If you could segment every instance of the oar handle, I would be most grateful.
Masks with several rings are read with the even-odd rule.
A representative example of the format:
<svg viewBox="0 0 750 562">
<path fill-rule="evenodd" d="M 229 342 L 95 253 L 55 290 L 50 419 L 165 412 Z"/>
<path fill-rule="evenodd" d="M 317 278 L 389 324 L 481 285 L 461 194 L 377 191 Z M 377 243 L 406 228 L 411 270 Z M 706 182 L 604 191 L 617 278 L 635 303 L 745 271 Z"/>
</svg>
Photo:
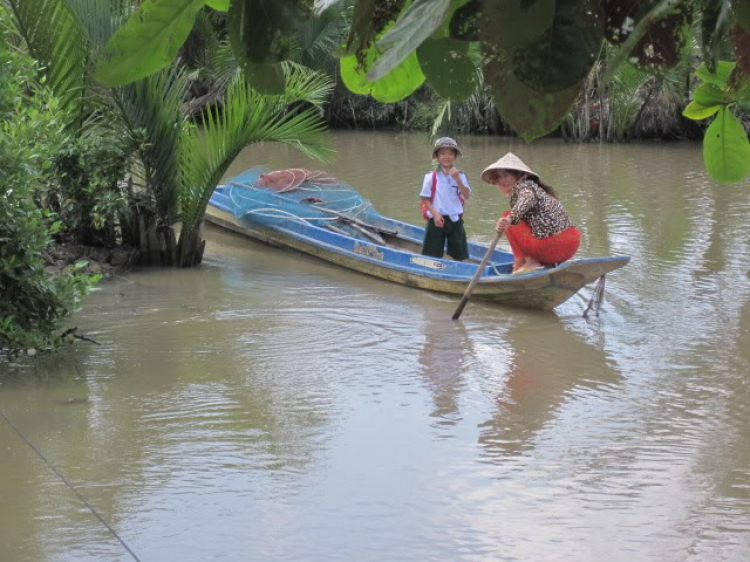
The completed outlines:
<svg viewBox="0 0 750 562">
<path fill-rule="evenodd" d="M 457 320 L 461 315 L 465 307 L 468 302 L 475 287 L 482 275 L 488 263 L 501 236 L 501 233 L 495 231 L 493 239 L 483 259 L 468 286 L 458 306 L 452 317 L 452 320 Z"/>
</svg>

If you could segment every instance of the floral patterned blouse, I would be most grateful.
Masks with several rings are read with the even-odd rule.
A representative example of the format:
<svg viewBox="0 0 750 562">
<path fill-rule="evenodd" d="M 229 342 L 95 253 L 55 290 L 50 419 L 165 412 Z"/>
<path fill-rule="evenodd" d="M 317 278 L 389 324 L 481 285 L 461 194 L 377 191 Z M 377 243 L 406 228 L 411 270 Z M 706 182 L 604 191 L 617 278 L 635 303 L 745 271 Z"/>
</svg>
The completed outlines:
<svg viewBox="0 0 750 562">
<path fill-rule="evenodd" d="M 513 189 L 510 200 L 511 210 L 511 224 L 516 224 L 520 221 L 526 222 L 531 228 L 533 235 L 540 240 L 560 233 L 574 226 L 558 200 L 549 194 L 534 181 L 529 178 L 516 183 Z"/>
</svg>

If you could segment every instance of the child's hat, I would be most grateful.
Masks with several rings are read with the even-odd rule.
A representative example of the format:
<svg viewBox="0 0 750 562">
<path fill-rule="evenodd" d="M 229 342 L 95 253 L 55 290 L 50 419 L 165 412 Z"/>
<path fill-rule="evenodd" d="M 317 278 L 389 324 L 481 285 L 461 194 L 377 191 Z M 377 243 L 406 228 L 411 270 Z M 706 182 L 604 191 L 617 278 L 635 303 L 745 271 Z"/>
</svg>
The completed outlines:
<svg viewBox="0 0 750 562">
<path fill-rule="evenodd" d="M 442 148 L 448 148 L 452 149 L 456 152 L 457 156 L 461 156 L 461 152 L 455 140 L 451 138 L 447 137 L 443 137 L 436 140 L 433 149 L 432 153 L 432 157 L 435 158 L 438 151 Z"/>
<path fill-rule="evenodd" d="M 538 180 L 539 176 L 536 172 L 532 171 L 521 159 L 511 152 L 508 152 L 507 154 L 494 163 L 489 166 L 482 172 L 481 177 L 484 181 L 491 184 L 495 171 L 502 170 L 512 170 L 526 173 Z"/>
</svg>

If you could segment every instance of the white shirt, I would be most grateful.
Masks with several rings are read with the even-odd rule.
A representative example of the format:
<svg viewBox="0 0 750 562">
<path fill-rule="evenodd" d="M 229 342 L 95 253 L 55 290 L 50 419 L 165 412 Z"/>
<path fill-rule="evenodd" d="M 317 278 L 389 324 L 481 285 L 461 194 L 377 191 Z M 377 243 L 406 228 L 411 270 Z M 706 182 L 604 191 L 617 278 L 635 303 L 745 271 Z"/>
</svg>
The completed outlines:
<svg viewBox="0 0 750 562">
<path fill-rule="evenodd" d="M 449 216 L 453 222 L 457 221 L 464 210 L 459 197 L 460 192 L 456 181 L 452 177 L 448 175 L 440 168 L 437 172 L 437 177 L 435 197 L 433 201 L 433 205 L 440 214 Z M 420 197 L 430 198 L 431 194 L 433 172 L 431 171 L 425 175 Z M 459 172 L 463 184 L 471 191 L 466 177 L 463 172 Z M 433 216 L 428 210 L 428 214 L 431 218 Z"/>
</svg>

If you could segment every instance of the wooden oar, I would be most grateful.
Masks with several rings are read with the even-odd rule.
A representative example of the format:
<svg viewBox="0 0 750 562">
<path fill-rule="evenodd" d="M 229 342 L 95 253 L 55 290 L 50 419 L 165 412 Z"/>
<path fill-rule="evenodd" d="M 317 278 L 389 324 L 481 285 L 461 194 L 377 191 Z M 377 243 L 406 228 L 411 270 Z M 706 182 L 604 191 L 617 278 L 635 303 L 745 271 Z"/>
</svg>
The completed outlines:
<svg viewBox="0 0 750 562">
<path fill-rule="evenodd" d="M 483 273 L 502 234 L 496 231 L 489 247 L 482 261 L 478 267 L 457 308 L 452 317 L 452 320 L 457 320 L 461 315 L 463 310 L 468 302 L 471 295 L 475 287 Z"/>
</svg>

